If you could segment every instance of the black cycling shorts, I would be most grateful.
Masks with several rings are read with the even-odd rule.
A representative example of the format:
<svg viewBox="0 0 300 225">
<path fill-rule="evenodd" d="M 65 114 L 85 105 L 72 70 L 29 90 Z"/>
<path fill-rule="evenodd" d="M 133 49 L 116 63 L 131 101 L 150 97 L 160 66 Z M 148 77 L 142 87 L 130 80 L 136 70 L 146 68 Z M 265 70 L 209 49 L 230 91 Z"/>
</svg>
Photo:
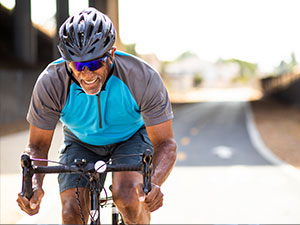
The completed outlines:
<svg viewBox="0 0 300 225">
<path fill-rule="evenodd" d="M 141 127 L 132 137 L 126 141 L 114 144 L 103 146 L 92 146 L 92 148 L 88 148 L 86 144 L 68 141 L 65 141 L 64 145 L 60 152 L 59 156 L 60 162 L 65 164 L 70 165 L 74 163 L 74 159 L 84 159 L 88 162 L 96 163 L 99 159 L 106 162 L 111 159 L 113 164 L 136 164 L 140 162 L 142 158 L 141 156 L 133 156 L 137 154 L 140 155 L 147 149 L 150 149 L 153 153 L 153 147 L 151 142 L 146 131 L 145 127 Z M 68 189 L 76 187 L 76 182 L 78 179 L 80 174 L 59 174 L 58 178 L 60 193 Z M 88 182 L 83 176 L 79 179 L 79 183 L 78 187 L 88 187 Z M 106 177 L 102 174 L 101 181 L 103 186 Z"/>
</svg>

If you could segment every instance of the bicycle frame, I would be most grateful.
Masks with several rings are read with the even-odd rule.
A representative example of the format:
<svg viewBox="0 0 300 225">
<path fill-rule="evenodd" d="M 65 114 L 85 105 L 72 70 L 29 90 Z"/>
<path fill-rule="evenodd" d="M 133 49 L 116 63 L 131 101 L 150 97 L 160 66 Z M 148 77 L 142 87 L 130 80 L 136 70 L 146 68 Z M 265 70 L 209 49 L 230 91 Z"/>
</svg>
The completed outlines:
<svg viewBox="0 0 300 225">
<path fill-rule="evenodd" d="M 21 195 L 26 197 L 29 201 L 33 195 L 32 184 L 32 179 L 33 175 L 41 173 L 45 174 L 52 173 L 64 173 L 91 174 L 91 185 L 94 190 L 91 190 L 91 208 L 90 212 L 93 218 L 91 220 L 91 224 L 100 224 L 100 193 L 101 191 L 96 178 L 92 176 L 94 176 L 98 173 L 116 172 L 125 171 L 141 171 L 143 175 L 143 179 L 144 191 L 147 195 L 151 190 L 151 184 L 152 162 L 152 153 L 150 150 L 146 150 L 143 155 L 142 160 L 139 164 L 133 165 L 126 165 L 128 164 L 118 165 L 106 164 L 103 162 L 105 165 L 105 169 L 94 168 L 97 163 L 86 163 L 85 159 L 79 160 L 75 160 L 74 165 L 50 166 L 37 166 L 33 165 L 32 160 L 28 154 L 21 154 L 22 178 L 22 188 Z"/>
</svg>

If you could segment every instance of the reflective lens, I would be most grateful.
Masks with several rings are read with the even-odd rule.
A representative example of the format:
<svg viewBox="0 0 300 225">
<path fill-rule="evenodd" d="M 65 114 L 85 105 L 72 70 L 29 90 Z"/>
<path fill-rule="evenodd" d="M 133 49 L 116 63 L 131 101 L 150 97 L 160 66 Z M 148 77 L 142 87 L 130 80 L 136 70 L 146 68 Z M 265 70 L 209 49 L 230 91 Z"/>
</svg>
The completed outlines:
<svg viewBox="0 0 300 225">
<path fill-rule="evenodd" d="M 87 62 L 72 62 L 75 67 L 77 71 L 81 72 L 84 68 L 85 67 L 87 67 L 89 71 L 94 71 L 101 68 L 107 60 L 108 56 L 104 56 L 104 57 L 96 59 L 96 60 L 89 61 Z"/>
</svg>

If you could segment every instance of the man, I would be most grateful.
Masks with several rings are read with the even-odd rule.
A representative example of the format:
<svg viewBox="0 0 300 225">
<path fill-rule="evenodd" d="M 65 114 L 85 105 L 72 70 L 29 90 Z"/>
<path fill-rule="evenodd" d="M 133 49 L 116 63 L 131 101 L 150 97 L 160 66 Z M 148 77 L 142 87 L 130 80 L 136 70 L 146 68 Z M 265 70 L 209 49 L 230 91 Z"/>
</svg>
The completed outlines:
<svg viewBox="0 0 300 225">
<path fill-rule="evenodd" d="M 65 163 L 72 163 L 75 158 L 84 158 L 89 162 L 95 162 L 101 159 L 106 161 L 112 159 L 114 163 L 137 163 L 141 157 L 119 157 L 123 155 L 141 154 L 146 148 L 154 151 L 153 160 L 152 190 L 146 197 L 142 188 L 142 175 L 137 172 L 129 172 L 115 173 L 113 179 L 113 198 L 126 223 L 131 224 L 150 224 L 150 213 L 161 207 L 163 203 L 163 194 L 160 188 L 172 170 L 176 159 L 176 143 L 173 136 L 172 123 L 173 114 L 167 92 L 159 75 L 152 67 L 134 56 L 119 52 L 113 46 L 116 35 L 113 25 L 109 18 L 105 15 L 93 8 L 89 8 L 68 18 L 59 30 L 59 48 L 62 58 L 50 64 L 41 74 L 34 88 L 27 118 L 30 124 L 30 133 L 29 144 L 25 151 L 33 157 L 38 158 L 47 158 L 55 127 L 59 119 L 64 125 L 64 147 L 60 152 L 60 162 Z M 58 177 L 62 207 L 62 221 L 66 224 L 81 224 L 81 215 L 76 199 L 76 181 L 79 175 L 73 174 L 65 174 Z M 19 194 L 17 201 L 22 210 L 31 215 L 38 213 L 40 205 L 44 192 L 42 188 L 43 180 L 43 175 L 34 175 L 33 180 L 34 194 L 30 201 Z M 88 198 L 85 179 L 80 179 L 79 185 L 80 195 L 80 201 L 83 205 Z M 86 221 L 89 216 L 84 205 L 82 210 Z M 45 165 L 40 163 L 35 165 Z"/>
</svg>

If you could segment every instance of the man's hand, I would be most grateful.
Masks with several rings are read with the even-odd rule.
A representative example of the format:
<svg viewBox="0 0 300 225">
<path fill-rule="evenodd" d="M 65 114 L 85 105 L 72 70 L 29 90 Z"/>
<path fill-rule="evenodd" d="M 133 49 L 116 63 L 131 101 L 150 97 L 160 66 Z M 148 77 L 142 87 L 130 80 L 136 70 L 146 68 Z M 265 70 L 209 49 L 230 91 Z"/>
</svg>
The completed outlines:
<svg viewBox="0 0 300 225">
<path fill-rule="evenodd" d="M 44 195 L 44 192 L 42 188 L 38 188 L 33 191 L 33 195 L 31 199 L 29 201 L 26 197 L 22 197 L 20 192 L 16 201 L 17 201 L 20 208 L 29 215 L 34 215 L 38 213 L 40 208 L 40 204 L 42 199 Z"/>
<path fill-rule="evenodd" d="M 136 188 L 137 193 L 140 201 L 146 205 L 150 212 L 152 212 L 160 208 L 163 204 L 163 196 L 164 196 L 161 190 L 160 186 L 157 185 L 152 183 L 152 187 L 150 192 L 146 195 L 145 194 L 143 190 L 143 185 L 141 184 L 139 184 Z"/>
</svg>

